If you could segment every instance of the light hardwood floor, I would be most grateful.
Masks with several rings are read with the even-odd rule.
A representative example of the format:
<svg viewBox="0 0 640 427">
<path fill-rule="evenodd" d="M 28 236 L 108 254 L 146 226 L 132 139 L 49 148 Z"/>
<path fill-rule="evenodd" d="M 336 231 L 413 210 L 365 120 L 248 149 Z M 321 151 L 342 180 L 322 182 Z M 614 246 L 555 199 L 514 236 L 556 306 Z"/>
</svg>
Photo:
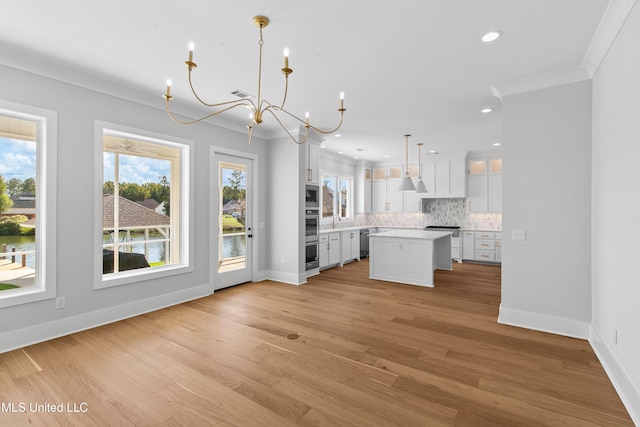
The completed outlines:
<svg viewBox="0 0 640 427">
<path fill-rule="evenodd" d="M 367 260 L 324 271 L 302 287 L 268 282 L 248 284 L 216 292 L 212 296 L 0 355 L 0 425 L 48 426 L 137 425 L 160 426 L 277 426 L 300 425 L 345 426 L 619 426 L 634 425 L 588 343 L 584 341 L 497 324 L 500 289 L 500 267 L 457 263 L 452 272 L 437 272 L 435 289 L 369 280 Z M 29 404 L 62 404 L 82 412 L 60 413 L 30 412 Z M 24 413 L 6 411 L 11 403 L 18 411 L 20 402 L 26 406 Z"/>
</svg>

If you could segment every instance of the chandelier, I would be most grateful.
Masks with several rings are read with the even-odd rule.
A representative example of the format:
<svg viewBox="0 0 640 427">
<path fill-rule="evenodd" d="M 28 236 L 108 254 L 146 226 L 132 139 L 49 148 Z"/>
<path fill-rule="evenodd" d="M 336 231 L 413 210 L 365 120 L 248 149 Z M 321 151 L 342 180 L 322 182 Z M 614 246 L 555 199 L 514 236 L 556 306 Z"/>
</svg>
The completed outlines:
<svg viewBox="0 0 640 427">
<path fill-rule="evenodd" d="M 282 102 L 278 105 L 273 104 L 261 97 L 262 56 L 263 40 L 262 30 L 269 25 L 269 18 L 259 15 L 253 18 L 253 23 L 259 27 L 260 36 L 259 41 L 259 59 L 257 97 L 255 101 L 245 94 L 241 99 L 215 103 L 207 103 L 197 94 L 194 88 L 191 75 L 193 70 L 197 66 L 193 59 L 193 44 L 189 43 L 189 53 L 188 60 L 184 62 L 188 69 L 188 79 L 191 90 L 196 99 L 204 106 L 217 109 L 202 117 L 192 120 L 183 121 L 179 119 L 170 111 L 169 104 L 173 96 L 171 96 L 171 80 L 167 81 L 166 91 L 164 95 L 166 112 L 171 119 L 180 124 L 192 124 L 220 114 L 226 111 L 242 106 L 249 109 L 250 113 L 247 128 L 248 139 L 250 144 L 254 126 L 263 122 L 264 114 L 269 113 L 296 144 L 303 144 L 306 140 L 310 129 L 325 134 L 333 133 L 341 127 L 343 121 L 344 105 L 344 93 L 340 92 L 340 101 L 339 108 L 340 118 L 338 126 L 330 130 L 323 130 L 310 124 L 308 111 L 305 115 L 305 120 L 284 109 L 287 96 L 289 75 L 294 71 L 289 66 L 288 49 L 284 49 L 284 66 L 281 70 L 285 77 L 285 84 Z M 299 134 L 297 140 L 286 127 L 281 120 L 281 114 L 290 116 L 305 126 L 304 139 Z"/>
</svg>

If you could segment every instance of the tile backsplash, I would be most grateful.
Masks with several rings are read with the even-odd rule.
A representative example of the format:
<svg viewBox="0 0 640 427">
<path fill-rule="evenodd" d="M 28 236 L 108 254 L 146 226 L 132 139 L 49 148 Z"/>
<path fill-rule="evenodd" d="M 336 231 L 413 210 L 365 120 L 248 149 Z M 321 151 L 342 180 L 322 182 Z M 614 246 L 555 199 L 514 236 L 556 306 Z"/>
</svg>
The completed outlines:
<svg viewBox="0 0 640 427">
<path fill-rule="evenodd" d="M 339 222 L 338 227 L 360 226 L 364 225 L 381 227 L 388 226 L 412 228 L 423 228 L 429 225 L 440 225 L 459 226 L 464 229 L 491 230 L 502 230 L 502 215 L 498 213 L 467 213 L 465 207 L 465 199 L 441 198 L 443 199 L 429 199 L 428 213 L 381 213 L 357 214 L 354 221 L 348 222 Z"/>
</svg>

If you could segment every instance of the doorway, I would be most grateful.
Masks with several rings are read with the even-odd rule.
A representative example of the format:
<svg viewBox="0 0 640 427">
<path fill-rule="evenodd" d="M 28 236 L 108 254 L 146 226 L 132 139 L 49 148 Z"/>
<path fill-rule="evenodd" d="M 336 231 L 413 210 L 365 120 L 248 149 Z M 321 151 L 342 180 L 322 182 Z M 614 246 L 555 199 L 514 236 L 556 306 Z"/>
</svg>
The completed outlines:
<svg viewBox="0 0 640 427">
<path fill-rule="evenodd" d="M 214 152 L 213 158 L 212 189 L 212 198 L 215 202 L 212 217 L 212 262 L 214 291 L 235 285 L 252 281 L 253 275 L 253 167 L 253 159 L 236 155 Z"/>
</svg>

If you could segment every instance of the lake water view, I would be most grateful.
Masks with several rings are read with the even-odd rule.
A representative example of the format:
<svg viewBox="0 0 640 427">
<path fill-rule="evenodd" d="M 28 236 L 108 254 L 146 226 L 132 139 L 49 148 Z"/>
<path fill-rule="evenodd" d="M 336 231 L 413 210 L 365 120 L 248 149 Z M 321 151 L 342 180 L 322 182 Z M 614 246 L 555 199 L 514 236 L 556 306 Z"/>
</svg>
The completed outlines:
<svg viewBox="0 0 640 427">
<path fill-rule="evenodd" d="M 223 235 L 223 249 L 222 258 L 229 258 L 245 256 L 246 240 L 246 235 L 243 233 L 230 235 Z M 0 236 L 0 248 L 6 244 L 7 251 L 11 251 L 14 247 L 16 251 L 31 251 L 35 250 L 35 236 Z M 165 242 L 149 243 L 149 256 L 148 263 L 154 263 L 164 261 L 165 249 Z M 31 254 L 26 257 L 27 266 L 31 268 L 35 268 L 35 254 Z M 133 245 L 133 253 L 140 253 L 144 254 L 144 245 Z M 144 240 L 144 235 L 138 236 L 133 235 L 131 240 Z M 103 241 L 104 244 L 112 242 L 108 236 Z M 15 262 L 21 262 L 18 258 Z"/>
</svg>

